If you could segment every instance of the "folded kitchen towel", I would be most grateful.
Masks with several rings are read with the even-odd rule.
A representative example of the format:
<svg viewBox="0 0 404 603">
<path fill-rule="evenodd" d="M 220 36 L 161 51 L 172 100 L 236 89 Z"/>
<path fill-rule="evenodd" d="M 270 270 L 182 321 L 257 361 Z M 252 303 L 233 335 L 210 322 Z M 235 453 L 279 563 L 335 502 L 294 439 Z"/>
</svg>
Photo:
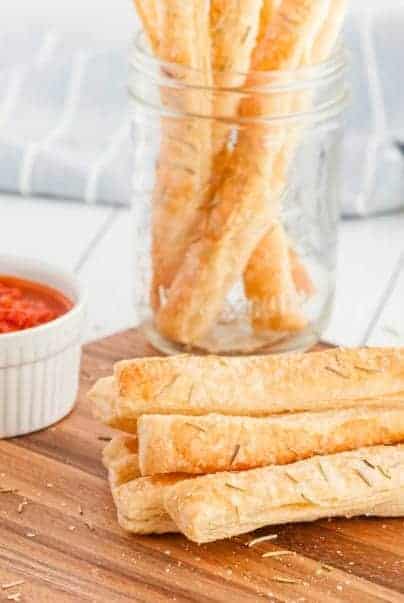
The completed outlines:
<svg viewBox="0 0 404 603">
<path fill-rule="evenodd" d="M 89 203 L 127 205 L 130 201 L 133 166 L 127 93 L 127 79 L 128 47 L 107 47 L 79 36 L 32 28 L 21 31 L 10 29 L 0 33 L 0 191 L 73 199 Z M 404 208 L 404 114 L 402 110 L 404 82 L 402 39 L 404 28 L 404 5 L 398 2 L 391 8 L 384 7 L 368 12 L 357 12 L 349 18 L 346 29 L 346 42 L 350 51 L 352 99 L 345 142 L 342 204 L 345 215 L 366 215 Z"/>
<path fill-rule="evenodd" d="M 35 29 L 0 35 L 0 190 L 16 193 L 73 199 L 91 203 L 128 204 L 130 199 L 132 166 L 127 94 L 127 47 L 109 48 L 79 36 Z"/>
</svg>

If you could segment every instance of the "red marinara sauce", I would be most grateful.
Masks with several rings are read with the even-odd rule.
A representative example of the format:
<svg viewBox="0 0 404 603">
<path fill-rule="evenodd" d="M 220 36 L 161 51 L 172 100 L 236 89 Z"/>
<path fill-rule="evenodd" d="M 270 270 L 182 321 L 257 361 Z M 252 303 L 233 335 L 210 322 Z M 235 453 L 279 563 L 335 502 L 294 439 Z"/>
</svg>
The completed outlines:
<svg viewBox="0 0 404 603">
<path fill-rule="evenodd" d="M 68 312 L 73 306 L 73 302 L 60 292 L 43 284 L 10 276 L 0 276 L 0 334 L 20 331 L 39 326 L 54 320 Z"/>
</svg>

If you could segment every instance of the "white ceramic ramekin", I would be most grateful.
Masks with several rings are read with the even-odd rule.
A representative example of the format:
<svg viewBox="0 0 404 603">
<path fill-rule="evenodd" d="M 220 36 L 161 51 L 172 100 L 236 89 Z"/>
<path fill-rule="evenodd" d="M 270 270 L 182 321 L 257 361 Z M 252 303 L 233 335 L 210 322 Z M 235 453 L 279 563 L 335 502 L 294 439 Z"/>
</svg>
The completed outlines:
<svg viewBox="0 0 404 603">
<path fill-rule="evenodd" d="M 62 292 L 74 302 L 74 307 L 66 314 L 56 320 L 35 328 L 8 334 L 0 334 L 0 439 L 31 433 L 55 423 L 67 415 L 73 408 L 77 394 L 81 353 L 81 340 L 85 318 L 85 297 L 75 277 L 41 261 L 0 255 L 0 274 L 13 276 L 38 282 L 52 287 Z"/>
</svg>

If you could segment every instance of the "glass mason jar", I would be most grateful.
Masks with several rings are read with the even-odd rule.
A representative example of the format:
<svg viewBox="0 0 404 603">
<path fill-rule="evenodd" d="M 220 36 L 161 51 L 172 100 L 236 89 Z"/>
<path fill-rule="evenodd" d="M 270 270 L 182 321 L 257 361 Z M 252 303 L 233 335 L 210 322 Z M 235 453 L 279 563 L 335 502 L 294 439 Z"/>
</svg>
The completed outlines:
<svg viewBox="0 0 404 603">
<path fill-rule="evenodd" d="M 207 86 L 202 73 L 175 64 L 162 62 L 150 55 L 143 37 L 139 35 L 135 42 L 131 62 L 130 88 L 135 156 L 133 212 L 135 224 L 135 299 L 136 321 L 154 347 L 167 354 L 183 352 L 234 354 L 256 354 L 307 349 L 319 340 L 328 323 L 334 300 L 337 234 L 339 215 L 339 172 L 343 111 L 346 102 L 345 53 L 339 46 L 327 62 L 290 72 L 257 72 L 246 75 L 224 73 L 214 80 L 219 84 Z"/>
</svg>

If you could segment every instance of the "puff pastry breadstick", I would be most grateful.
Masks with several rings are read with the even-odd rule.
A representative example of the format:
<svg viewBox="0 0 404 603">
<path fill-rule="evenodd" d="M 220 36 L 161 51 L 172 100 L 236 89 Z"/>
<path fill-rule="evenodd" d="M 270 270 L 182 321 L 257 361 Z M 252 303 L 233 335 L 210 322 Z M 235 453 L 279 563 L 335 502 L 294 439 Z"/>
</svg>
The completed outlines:
<svg viewBox="0 0 404 603">
<path fill-rule="evenodd" d="M 242 88 L 244 84 L 251 65 L 251 57 L 256 44 L 261 22 L 261 10 L 263 6 L 262 0 L 211 0 L 212 61 L 213 75 L 214 84 L 217 90 L 213 104 L 213 117 L 212 142 L 213 162 L 211 186 L 208 192 L 209 198 L 215 193 L 223 175 L 224 169 L 230 156 L 228 145 L 232 127 L 223 118 L 228 120 L 237 116 L 240 99 L 240 95 L 236 91 Z M 273 2 L 266 0 L 266 5 Z M 268 5 L 265 12 L 269 12 Z"/>
<path fill-rule="evenodd" d="M 111 399 L 111 408 L 103 409 L 105 402 L 105 385 L 103 381 L 97 382 L 89 394 L 99 415 L 108 418 L 116 412 L 118 420 L 128 419 L 134 421 L 143 414 L 177 414 L 198 416 L 213 413 L 236 416 L 266 416 L 280 413 L 310 410 L 315 411 L 356 407 L 362 399 L 364 406 L 378 406 L 387 398 L 390 404 L 402 405 L 404 392 L 404 350 L 381 348 L 347 349 L 339 348 L 316 353 L 240 358 L 181 356 L 166 358 L 147 358 L 121 362 L 115 365 L 114 390 L 118 397 Z"/>
<path fill-rule="evenodd" d="M 210 40 L 210 20 L 207 0 L 194 0 L 187 2 L 180 0 L 161 0 L 158 6 L 161 26 L 158 57 L 167 63 L 165 70 L 167 76 L 181 82 L 182 87 L 163 87 L 161 93 L 163 103 L 170 111 L 179 112 L 172 117 L 163 117 L 162 122 L 161 147 L 156 177 L 153 218 L 153 278 L 151 300 L 154 308 L 158 308 L 165 289 L 169 287 L 202 218 L 203 200 L 209 185 L 211 170 L 211 128 L 209 119 L 198 118 L 193 115 L 211 116 L 211 101 L 207 90 L 212 82 Z"/>
<path fill-rule="evenodd" d="M 300 306 L 300 299 L 297 287 L 298 281 L 294 273 L 297 269 L 297 261 L 291 256 L 288 238 L 281 223 L 277 222 L 265 237 L 252 255 L 244 276 L 245 291 L 248 298 L 252 301 L 251 308 L 252 323 L 257 330 L 296 332 L 303 330 L 307 326 L 307 321 L 303 315 Z M 306 282 L 307 276 L 303 274 L 301 278 Z"/>
<path fill-rule="evenodd" d="M 141 478 L 139 468 L 138 457 L 136 453 L 137 439 L 133 437 L 117 437 L 105 448 L 103 458 L 104 463 L 109 473 L 109 479 L 112 495 L 117 509 L 119 525 L 128 532 L 139 534 L 160 534 L 179 531 L 165 510 L 163 500 L 165 490 L 179 480 L 178 476 L 164 476 L 160 478 Z"/>
<path fill-rule="evenodd" d="M 238 0 L 233 0 L 235 7 L 231 8 L 226 0 L 212 0 L 213 60 L 213 71 L 216 76 L 215 86 L 226 88 L 241 88 L 245 78 L 244 74 L 250 67 L 253 47 L 251 42 L 255 40 L 259 24 L 259 44 L 265 36 L 275 15 L 281 4 L 280 0 L 265 0 L 262 4 L 260 23 L 258 18 L 260 2 L 243 2 L 242 7 L 244 15 L 240 14 L 241 7 Z M 251 290 L 255 294 L 257 287 L 253 287 L 252 280 L 255 274 L 259 279 L 259 287 L 270 286 L 276 294 L 270 294 L 266 291 L 265 299 L 271 304 L 291 306 L 290 313 L 286 307 L 283 311 L 271 309 L 270 314 L 274 319 L 272 326 L 273 330 L 285 330 L 298 331 L 305 327 L 306 323 L 300 312 L 295 311 L 298 306 L 297 293 L 313 294 L 313 287 L 305 268 L 296 255 L 286 245 L 286 238 L 279 223 L 276 228 L 278 235 L 270 233 L 270 245 L 262 244 L 253 257 L 249 271 L 246 291 L 248 297 Z M 226 145 L 230 127 L 219 121 L 213 126 L 213 149 L 214 157 L 212 175 L 212 192 L 216 191 L 229 156 Z M 214 115 L 228 117 L 236 114 L 239 102 L 238 95 L 233 94 L 217 101 L 214 107 Z M 264 273 L 261 267 L 263 263 L 274 268 L 272 274 Z M 287 252 L 286 257 L 271 258 L 274 254 L 280 256 Z M 277 295 L 279 291 L 284 292 L 281 299 Z"/>
<path fill-rule="evenodd" d="M 387 407 L 387 403 L 385 407 L 375 408 L 356 407 L 346 410 L 302 413 L 264 418 L 231 417 L 220 415 L 209 415 L 200 417 L 145 415 L 140 418 L 138 426 L 140 471 L 145 476 L 170 473 L 204 474 L 225 471 L 237 471 L 272 465 L 284 465 L 317 455 L 331 454 L 370 446 L 396 444 L 404 441 L 404 402 L 401 409 Z"/>
<path fill-rule="evenodd" d="M 200 543 L 205 543 L 242 534 L 268 525 L 314 521 L 321 518 L 365 515 L 386 516 L 401 515 L 404 511 L 404 446 L 364 448 L 356 451 L 321 457 L 317 457 L 282 467 L 271 467 L 236 473 L 221 473 L 200 477 L 175 485 L 167 491 L 164 501 L 167 511 L 181 531 L 191 540 Z"/>
<path fill-rule="evenodd" d="M 251 56 L 253 49 L 251 43 L 256 37 L 260 2 L 255 0 L 240 4 L 239 0 L 231 0 L 236 5 L 232 9 L 226 0 L 212 0 L 212 60 L 215 86 L 226 88 L 241 88 L 246 78 L 245 74 L 251 65 Z M 307 323 L 302 320 L 301 312 L 294 318 L 293 311 L 296 306 L 294 298 L 296 292 L 308 296 L 314 294 L 314 288 L 305 267 L 293 251 L 290 252 L 286 262 L 281 262 L 280 279 L 293 279 L 292 283 L 284 287 L 281 281 L 276 285 L 287 291 L 291 288 L 290 295 L 284 295 L 286 303 L 292 307 L 292 312 L 288 314 L 284 312 L 281 316 L 286 316 L 278 330 L 299 330 Z M 223 175 L 224 168 L 230 157 L 227 145 L 230 127 L 219 121 L 213 124 L 213 150 L 214 156 L 212 174 L 212 184 L 210 193 L 215 193 Z M 272 253 L 277 237 L 272 234 L 269 245 L 261 245 L 250 263 L 248 295 L 251 288 L 251 279 L 254 273 L 259 275 L 261 288 L 264 282 L 270 282 L 267 273 L 264 278 L 260 268 L 264 259 L 259 255 Z M 266 34 L 275 15 L 281 4 L 281 0 L 263 0 L 260 16 L 258 42 L 261 43 Z M 234 93 L 218 99 L 214 106 L 214 116 L 229 118 L 237 113 L 239 103 L 238 96 Z M 280 253 L 284 247 L 284 240 L 280 249 L 275 249 L 275 253 Z M 266 261 L 272 266 L 277 262 Z"/>
<path fill-rule="evenodd" d="M 279 210 L 273 200 L 268 198 L 268 183 L 273 163 L 273 153 L 268 151 L 265 139 L 269 128 L 258 124 L 242 131 L 231 161 L 225 171 L 223 184 L 217 192 L 203 237 L 190 248 L 185 260 L 170 289 L 167 302 L 159 311 L 156 318 L 157 325 L 161 333 L 172 340 L 187 344 L 196 344 L 213 326 L 219 315 L 228 292 L 242 274 L 251 255 Z M 300 64 L 308 38 L 318 29 L 319 14 L 323 14 L 324 0 L 285 0 L 264 40 L 254 51 L 253 64 L 262 70 L 294 68 Z M 259 98 L 254 95 L 243 104 L 242 112 L 250 116 L 272 114 L 278 101 Z"/>
<path fill-rule="evenodd" d="M 252 256 L 245 272 L 245 292 L 252 302 L 252 323 L 257 331 L 299 331 L 306 325 L 300 310 L 298 292 L 311 295 L 314 290 L 302 263 L 299 270 L 299 259 L 291 257 L 286 258 L 284 250 L 286 245 L 279 231 L 269 231 Z M 344 17 L 346 12 L 347 0 L 332 0 L 328 15 L 315 41 L 307 51 L 304 61 L 305 65 L 320 63 L 326 60 L 334 48 L 336 40 L 341 30 Z M 286 142 L 275 161 L 274 170 L 270 185 L 275 197 L 281 194 L 287 180 L 287 174 L 301 137 L 301 128 L 288 133 Z M 293 100 L 294 112 L 298 113 L 309 110 L 312 103 L 312 94 L 297 94 Z M 304 289 L 298 289 L 299 285 L 304 283 Z"/>
</svg>

